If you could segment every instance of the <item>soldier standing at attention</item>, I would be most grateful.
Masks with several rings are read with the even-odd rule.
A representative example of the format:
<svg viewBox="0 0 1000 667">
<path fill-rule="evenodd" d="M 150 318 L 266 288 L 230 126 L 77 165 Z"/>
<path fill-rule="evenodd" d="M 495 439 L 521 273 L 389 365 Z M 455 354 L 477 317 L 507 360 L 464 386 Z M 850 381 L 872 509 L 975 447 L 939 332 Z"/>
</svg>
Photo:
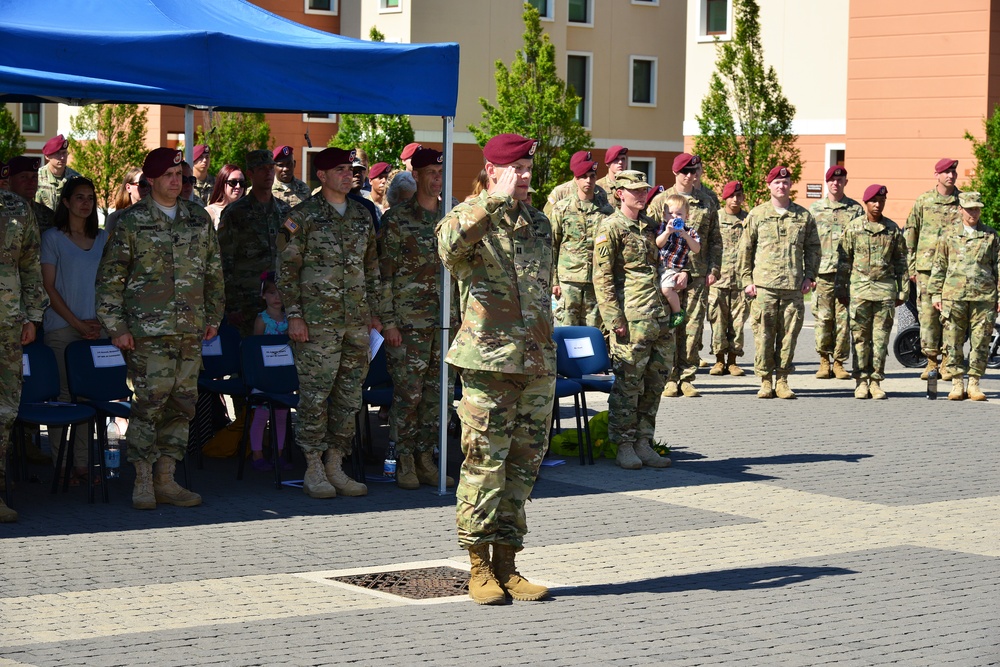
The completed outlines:
<svg viewBox="0 0 1000 667">
<path fill-rule="evenodd" d="M 216 177 L 209 173 L 210 159 L 210 148 L 206 145 L 202 144 L 194 145 L 192 156 L 192 168 L 193 174 L 197 179 L 194 185 L 194 193 L 204 202 L 209 203 Z"/>
<path fill-rule="evenodd" d="M 262 273 L 275 271 L 277 259 L 276 236 L 291 209 L 287 204 L 274 196 L 272 189 L 275 173 L 275 163 L 269 150 L 253 150 L 246 155 L 246 173 L 252 185 L 250 193 L 227 206 L 222 213 L 218 237 L 226 289 L 226 310 L 229 322 L 239 330 L 241 337 L 251 336 L 260 305 L 260 286 Z"/>
<path fill-rule="evenodd" d="M 948 400 L 962 400 L 967 396 L 962 376 L 969 375 L 967 397 L 974 401 L 987 401 L 979 383 L 984 372 L 998 308 L 997 300 L 1000 283 L 1000 249 L 996 232 L 981 222 L 982 200 L 979 192 L 962 192 L 958 196 L 963 224 L 944 227 L 939 237 L 928 288 L 933 308 L 940 313 L 943 329 L 944 364 L 941 377 L 952 380 L 953 387 Z M 970 351 L 967 368 L 963 354 L 963 347 L 967 336 L 969 340 Z"/>
<path fill-rule="evenodd" d="M 18 156 L 10 159 L 8 164 L 10 171 L 10 180 L 9 189 L 30 203 L 40 234 L 44 233 L 54 225 L 54 211 L 45 205 L 35 200 L 39 182 L 38 177 L 39 159 L 25 156 Z"/>
<path fill-rule="evenodd" d="M 755 207 L 747 217 L 738 258 L 744 292 L 752 298 L 751 317 L 756 351 L 754 371 L 762 379 L 758 398 L 794 399 L 795 395 L 788 385 L 787 378 L 792 368 L 795 346 L 803 323 L 804 305 L 803 295 L 814 289 L 821 251 L 821 246 L 814 219 L 806 209 L 790 200 L 791 172 L 786 166 L 777 166 L 770 171 L 765 179 L 770 191 L 770 201 Z M 772 376 L 775 372 L 777 376 L 776 386 L 772 387 Z"/>
<path fill-rule="evenodd" d="M 719 212 L 719 225 L 722 242 L 722 257 L 719 280 L 710 287 L 708 317 L 712 327 L 712 351 L 717 361 L 708 373 L 721 376 L 727 372 L 734 376 L 742 376 L 745 372 L 736 364 L 736 359 L 743 356 L 744 336 L 744 326 L 748 315 L 747 300 L 741 287 L 737 264 L 737 256 L 747 214 L 742 208 L 745 198 L 742 184 L 738 181 L 730 181 L 723 187 L 722 196 L 726 208 Z"/>
<path fill-rule="evenodd" d="M 593 160 L 589 151 L 579 151 L 572 156 L 570 163 L 574 176 L 575 191 L 569 196 L 556 204 L 550 219 L 552 226 L 554 261 L 556 272 L 552 293 L 559 300 L 558 319 L 561 326 L 583 325 L 602 328 L 602 323 L 595 296 L 592 275 L 594 237 L 598 226 L 603 219 L 615 210 L 609 204 L 596 202 L 595 197 L 595 186 L 597 162 Z"/>
<path fill-rule="evenodd" d="M 128 439 L 128 457 L 137 470 L 132 500 L 135 509 L 155 509 L 157 502 L 186 507 L 200 505 L 201 497 L 173 481 L 176 464 L 187 451 L 189 422 L 194 418 L 201 358 L 201 340 L 214 337 L 224 312 L 222 270 L 214 225 L 203 207 L 179 199 L 182 186 L 182 154 L 175 149 L 159 148 L 148 153 L 141 170 L 151 185 L 151 194 L 124 211 L 106 245 L 97 274 L 97 316 L 115 346 L 124 352 L 134 393 Z"/>
<path fill-rule="evenodd" d="M 544 210 L 545 215 L 551 219 L 556 204 L 565 199 L 578 192 L 577 174 L 573 171 L 573 178 L 556 186 L 549 194 Z M 608 202 L 608 196 L 605 190 L 595 183 L 591 188 L 591 199 L 597 207 L 604 207 Z M 592 155 L 592 151 L 579 151 L 573 155 L 579 154 Z M 588 156 L 587 160 L 593 159 Z M 571 173 L 573 168 L 571 163 Z"/>
<path fill-rule="evenodd" d="M 383 291 L 381 318 L 386 345 L 387 363 L 393 382 L 393 400 L 389 412 L 391 435 L 397 446 L 397 485 L 404 489 L 418 489 L 421 484 L 438 486 L 439 472 L 433 453 L 439 434 L 441 343 L 441 268 L 437 250 L 436 226 L 441 216 L 439 198 L 443 185 L 442 152 L 422 147 L 413 154 L 411 162 L 418 189 L 414 197 L 390 210 L 382 219 L 382 242 L 380 246 L 380 272 Z M 454 487 L 454 480 L 448 477 L 445 485 Z"/>
<path fill-rule="evenodd" d="M 292 207 L 296 206 L 303 202 L 311 196 L 310 189 L 303 181 L 295 177 L 296 161 L 292 147 L 284 145 L 275 148 L 272 154 L 275 167 L 275 178 L 271 190 L 274 197 Z"/>
<path fill-rule="evenodd" d="M 822 379 L 828 379 L 834 376 L 838 379 L 851 379 L 851 374 L 843 367 L 850 354 L 851 331 L 847 307 L 834 297 L 834 285 L 838 269 L 838 245 L 848 222 L 865 215 L 865 211 L 859 203 L 846 196 L 847 172 L 842 166 L 833 165 L 826 172 L 827 197 L 812 204 L 809 210 L 815 220 L 821 243 L 821 259 L 813 301 L 813 310 L 815 321 L 816 350 L 820 357 L 820 365 L 815 377 Z M 833 362 L 831 371 L 831 355 Z"/>
<path fill-rule="evenodd" d="M 615 187 L 615 178 L 617 174 L 626 168 L 628 151 L 629 149 L 625 147 L 616 145 L 606 150 L 604 161 L 608 169 L 607 174 L 596 182 L 596 187 L 602 191 L 610 204 L 616 207 L 620 206 L 620 201 L 615 198 L 611 195 Z"/>
<path fill-rule="evenodd" d="M 347 196 L 351 189 L 353 151 L 329 147 L 317 154 L 314 161 L 322 191 L 294 209 L 284 222 L 277 237 L 278 263 L 278 286 L 283 296 L 300 382 L 299 428 L 298 443 L 306 454 L 307 466 L 302 490 L 313 498 L 366 495 L 368 487 L 346 476 L 341 463 L 350 454 L 355 430 L 355 415 L 361 404 L 361 389 L 369 364 L 369 330 L 383 330 L 378 317 L 381 287 L 373 221 L 365 208 Z"/>
<path fill-rule="evenodd" d="M 45 164 L 38 169 L 38 188 L 34 200 L 43 204 L 53 211 L 57 209 L 61 196 L 61 191 L 67 180 L 80 174 L 67 166 L 68 158 L 68 141 L 60 134 L 47 141 L 42 149 Z"/>
<path fill-rule="evenodd" d="M 907 220 L 904 232 L 908 250 L 908 268 L 910 280 L 916 283 L 918 298 L 917 306 L 922 350 L 929 363 L 919 377 L 925 381 L 932 370 L 938 369 L 942 340 L 942 326 L 940 313 L 933 305 L 928 285 L 933 266 L 938 237 L 942 230 L 955 227 L 963 220 L 958 199 L 959 192 L 956 186 L 958 160 L 943 158 L 935 164 L 936 184 L 934 188 L 920 195 L 914 203 Z"/>
<path fill-rule="evenodd" d="M 863 196 L 865 215 L 854 219 L 844 226 L 838 247 L 838 269 L 835 280 L 835 295 L 840 304 L 848 307 L 854 344 L 854 373 L 856 381 L 855 399 L 886 399 L 886 394 L 879 385 L 884 377 L 885 359 L 896 307 L 902 304 L 906 297 L 904 287 L 908 290 L 905 241 L 897 224 L 883 215 L 887 191 L 883 185 L 873 184 L 866 189 Z"/>
<path fill-rule="evenodd" d="M 615 378 L 609 398 L 609 438 L 618 445 L 616 464 L 625 469 L 638 469 L 645 465 L 652 467 L 669 467 L 672 461 L 659 455 L 651 448 L 661 393 L 674 359 L 674 330 L 670 326 L 670 309 L 660 287 L 658 272 L 658 249 L 655 242 L 656 225 L 642 213 L 649 185 L 641 171 L 625 170 L 616 174 L 614 195 L 620 202 L 620 207 L 600 224 L 595 241 L 593 265 L 595 291 L 603 320 L 610 332 L 611 355 Z"/>
<path fill-rule="evenodd" d="M 462 373 L 463 396 L 456 411 L 462 424 L 461 443 L 465 457 L 457 490 L 457 526 L 460 547 L 469 550 L 471 566 L 469 588 L 471 597 L 477 604 L 503 604 L 506 594 L 517 600 L 539 600 L 548 594 L 547 588 L 527 582 L 516 570 L 514 554 L 522 549 L 526 527 L 525 508 L 546 450 L 555 386 L 556 352 L 552 334 L 551 286 L 553 277 L 552 236 L 548 218 L 530 205 L 529 191 L 534 153 L 539 142 L 516 134 L 499 134 L 488 141 L 483 150 L 488 187 L 476 197 L 454 207 L 437 225 L 438 251 L 442 261 L 458 280 L 462 306 L 462 323 L 445 359 Z"/>
<path fill-rule="evenodd" d="M 0 234 L 4 234 L 0 246 L 0 305 L 4 324 L 0 338 L 0 349 L 3 380 L 0 384 L 0 480 L 4 479 L 10 435 L 19 410 L 22 379 L 22 346 L 33 342 L 48 302 L 43 286 L 40 264 L 40 239 L 36 223 L 28 202 L 12 192 L 0 189 Z M 0 523 L 15 522 L 18 516 L 17 512 L 7 507 L 0 496 Z M 0 180 L 8 178 L 8 167 L 4 164 L 0 169 Z"/>
</svg>

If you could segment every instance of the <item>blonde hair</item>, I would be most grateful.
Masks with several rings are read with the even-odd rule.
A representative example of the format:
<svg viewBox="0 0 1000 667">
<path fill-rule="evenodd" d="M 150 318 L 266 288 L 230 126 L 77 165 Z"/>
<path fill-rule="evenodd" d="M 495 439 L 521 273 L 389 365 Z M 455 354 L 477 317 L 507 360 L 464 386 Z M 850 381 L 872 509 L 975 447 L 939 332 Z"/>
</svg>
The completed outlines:
<svg viewBox="0 0 1000 667">
<path fill-rule="evenodd" d="M 676 207 L 679 211 L 682 211 L 682 215 L 686 218 L 689 213 L 689 204 L 687 198 L 678 194 L 671 194 L 666 198 L 665 207 L 665 212 L 669 212 L 670 207 L 672 206 Z"/>
</svg>

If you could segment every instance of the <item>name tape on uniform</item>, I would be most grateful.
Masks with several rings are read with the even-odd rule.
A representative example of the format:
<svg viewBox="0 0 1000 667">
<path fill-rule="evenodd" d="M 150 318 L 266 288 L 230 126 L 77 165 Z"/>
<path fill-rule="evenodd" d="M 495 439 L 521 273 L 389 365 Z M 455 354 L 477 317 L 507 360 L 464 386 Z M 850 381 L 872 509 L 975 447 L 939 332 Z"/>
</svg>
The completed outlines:
<svg viewBox="0 0 1000 667">
<path fill-rule="evenodd" d="M 291 348 L 287 343 L 283 345 L 266 345 L 261 347 L 263 363 L 265 367 L 271 367 L 294 366 L 294 360 Z"/>
<path fill-rule="evenodd" d="M 107 368 L 125 366 L 125 360 L 120 350 L 112 345 L 102 345 L 100 346 L 93 346 L 90 348 L 95 369 L 96 368 Z"/>
</svg>

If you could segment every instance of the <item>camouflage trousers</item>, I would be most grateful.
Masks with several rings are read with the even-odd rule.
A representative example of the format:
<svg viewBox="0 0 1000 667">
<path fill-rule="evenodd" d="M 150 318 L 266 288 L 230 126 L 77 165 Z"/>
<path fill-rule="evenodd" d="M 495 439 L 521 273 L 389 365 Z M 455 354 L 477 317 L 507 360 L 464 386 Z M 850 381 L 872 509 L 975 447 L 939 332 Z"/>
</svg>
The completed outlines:
<svg viewBox="0 0 1000 667">
<path fill-rule="evenodd" d="M 403 343 L 397 347 L 386 347 L 388 369 L 393 381 L 393 399 L 389 412 L 390 438 L 396 442 L 398 454 L 414 454 L 432 450 L 438 441 L 440 424 L 441 330 L 435 327 L 427 327 L 402 331 Z M 453 396 L 453 374 L 449 373 L 449 396 Z"/>
<path fill-rule="evenodd" d="M 895 316 L 895 304 L 894 300 L 884 301 L 876 301 L 852 299 L 850 303 L 850 320 L 853 339 L 854 361 L 853 375 L 857 379 L 881 381 L 885 379 L 884 370 L 890 334 Z"/>
<path fill-rule="evenodd" d="M 666 317 L 660 319 L 629 322 L 626 337 L 612 336 L 612 362 L 615 378 L 608 400 L 609 412 L 609 439 L 620 444 L 634 444 L 642 438 L 652 442 L 661 395 L 670 373 L 675 354 L 675 330 L 669 328 Z"/>
<path fill-rule="evenodd" d="M 947 364 L 942 371 L 942 378 L 960 378 L 967 373 L 971 377 L 982 377 L 985 372 L 987 359 L 997 313 L 995 301 L 950 301 L 946 300 L 942 302 L 941 318 L 943 329 L 943 351 L 947 358 Z M 970 350 L 967 366 L 964 357 L 964 345 L 967 334 L 969 338 Z"/>
<path fill-rule="evenodd" d="M 751 304 L 751 321 L 755 347 L 754 371 L 758 377 L 768 377 L 775 373 L 786 376 L 791 371 L 796 343 L 803 324 L 804 310 L 804 299 L 800 290 L 777 290 L 758 287 L 756 297 Z"/>
<path fill-rule="evenodd" d="M 163 455 L 182 461 L 187 450 L 190 421 L 194 418 L 197 398 L 197 381 L 201 365 L 201 337 L 193 334 L 134 338 L 135 349 L 125 353 L 128 374 L 133 384 L 134 395 L 127 435 L 129 462 L 146 461 L 152 463 Z"/>
<path fill-rule="evenodd" d="M 20 343 L 22 325 L 7 323 L 0 334 L 0 374 L 4 379 L 0 383 L 0 479 L 6 468 L 7 452 L 11 430 L 16 420 L 20 401 L 23 365 L 22 361 L 23 357 L 22 347 Z"/>
<path fill-rule="evenodd" d="M 833 360 L 845 363 L 849 359 L 851 348 L 851 334 L 852 330 L 849 320 L 848 308 L 837 301 L 834 295 L 834 284 L 835 274 L 824 274 L 816 277 L 816 290 L 813 295 L 813 311 L 815 323 L 815 332 L 816 350 L 818 354 L 832 356 Z"/>
<path fill-rule="evenodd" d="M 725 288 L 717 288 L 713 286 L 709 291 L 708 318 L 712 328 L 712 353 L 717 356 L 727 353 L 742 357 L 744 352 L 744 328 L 749 312 L 745 293 L 737 287 Z"/>
<path fill-rule="evenodd" d="M 917 307 L 920 330 L 920 339 L 922 352 L 928 357 L 936 356 L 942 352 L 942 333 L 943 329 L 941 314 L 934 308 L 928 288 L 930 277 L 930 272 L 917 272 Z"/>
<path fill-rule="evenodd" d="M 544 376 L 501 373 L 462 368 L 463 395 L 456 411 L 462 424 L 461 444 L 464 457 L 457 489 L 457 525 L 459 546 L 466 548 L 485 543 L 501 543 L 521 549 L 526 532 L 525 503 L 529 500 L 542 460 L 546 454 L 555 389 L 555 375 Z"/>
<path fill-rule="evenodd" d="M 604 330 L 603 321 L 600 315 L 596 299 L 593 283 L 560 282 L 562 293 L 558 302 L 559 306 L 556 312 L 556 323 L 561 326 L 590 326 Z"/>
<path fill-rule="evenodd" d="M 669 379 L 676 381 L 693 381 L 699 366 L 705 321 L 708 313 L 709 293 L 710 289 L 706 283 L 706 277 L 689 278 L 688 287 L 679 293 L 682 308 L 686 310 L 686 321 L 683 329 L 676 328 L 675 356 Z"/>
<path fill-rule="evenodd" d="M 298 430 L 296 434 L 298 444 L 304 452 L 325 451 L 330 448 L 341 451 L 345 455 L 350 454 L 355 433 L 355 415 L 361 408 L 362 385 L 369 366 L 369 334 L 366 326 L 348 328 L 322 329 L 318 327 L 309 327 L 309 341 L 302 343 L 292 343 L 299 380 Z"/>
</svg>

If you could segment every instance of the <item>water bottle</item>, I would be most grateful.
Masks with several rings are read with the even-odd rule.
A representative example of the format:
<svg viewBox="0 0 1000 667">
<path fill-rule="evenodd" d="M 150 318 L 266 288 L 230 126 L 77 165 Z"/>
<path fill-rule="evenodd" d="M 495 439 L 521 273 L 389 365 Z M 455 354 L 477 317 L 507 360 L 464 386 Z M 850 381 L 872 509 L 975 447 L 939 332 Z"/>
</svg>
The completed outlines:
<svg viewBox="0 0 1000 667">
<path fill-rule="evenodd" d="M 395 479 L 396 475 L 397 458 L 395 441 L 390 439 L 388 445 L 383 467 L 383 475 L 387 478 Z"/>
<path fill-rule="evenodd" d="M 927 398 L 930 400 L 936 400 L 938 391 L 939 370 L 935 369 L 928 372 L 927 387 Z"/>
<path fill-rule="evenodd" d="M 118 479 L 120 475 L 121 448 L 120 444 L 121 436 L 120 429 L 113 420 L 107 427 L 106 436 L 107 444 L 104 452 L 105 468 L 107 479 Z"/>
</svg>

